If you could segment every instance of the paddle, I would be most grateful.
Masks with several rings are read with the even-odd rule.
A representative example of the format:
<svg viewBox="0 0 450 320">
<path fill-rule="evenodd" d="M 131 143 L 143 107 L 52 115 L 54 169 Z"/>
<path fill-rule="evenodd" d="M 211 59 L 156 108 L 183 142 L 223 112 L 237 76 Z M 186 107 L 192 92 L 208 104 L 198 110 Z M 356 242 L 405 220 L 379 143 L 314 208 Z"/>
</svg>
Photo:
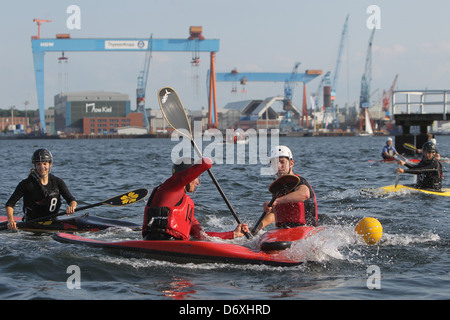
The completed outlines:
<svg viewBox="0 0 450 320">
<path fill-rule="evenodd" d="M 269 190 L 272 194 L 272 198 L 267 207 L 271 207 L 276 199 L 277 199 L 279 195 L 288 193 L 296 187 L 297 187 L 300 182 L 300 178 L 295 175 L 287 174 L 283 175 L 276 180 L 269 186 Z M 266 215 L 265 211 L 259 219 L 251 231 L 254 236 L 261 228 L 260 224 Z"/>
<path fill-rule="evenodd" d="M 403 146 L 405 149 L 408 149 L 413 151 L 417 151 L 417 148 L 413 145 L 408 143 L 404 143 Z"/>
<path fill-rule="evenodd" d="M 400 155 L 397 154 L 395 155 L 394 156 L 395 159 L 400 161 L 400 160 L 410 164 L 411 162 L 407 159 L 404 157 Z M 399 181 L 400 174 L 398 171 L 396 176 L 395 183 L 395 187 L 396 189 Z M 401 167 L 400 163 L 398 168 L 400 168 Z M 399 159 L 400 158 L 402 159 Z"/>
<path fill-rule="evenodd" d="M 123 206 L 131 204 L 141 200 L 145 198 L 148 193 L 148 189 L 141 188 L 121 194 L 103 201 L 97 203 L 76 208 L 75 211 L 76 212 L 99 206 L 103 205 L 118 206 Z M 65 211 L 62 211 L 55 214 L 44 217 L 34 219 L 23 222 L 18 222 L 17 226 L 23 227 L 31 224 L 52 219 L 65 214 Z M 0 230 L 7 229 L 7 222 L 2 222 L 4 223 L 0 223 Z"/>
<path fill-rule="evenodd" d="M 158 91 L 158 99 L 163 116 L 171 127 L 180 134 L 190 139 L 192 145 L 201 159 L 202 155 L 194 140 L 190 124 L 183 105 L 175 90 L 169 87 L 164 87 Z M 212 180 L 225 202 L 238 224 L 242 224 L 219 184 L 209 168 L 207 171 Z M 245 233 L 245 236 L 249 239 L 251 234 Z"/>
<path fill-rule="evenodd" d="M 404 143 L 403 146 L 405 148 L 413 151 L 417 151 L 418 149 L 414 146 L 410 144 L 406 143 Z M 448 157 L 447 156 L 443 156 L 441 154 L 439 160 L 445 162 Z"/>
<path fill-rule="evenodd" d="M 396 189 L 399 181 L 399 179 L 400 174 L 398 171 L 396 176 L 395 183 L 395 187 Z"/>
</svg>

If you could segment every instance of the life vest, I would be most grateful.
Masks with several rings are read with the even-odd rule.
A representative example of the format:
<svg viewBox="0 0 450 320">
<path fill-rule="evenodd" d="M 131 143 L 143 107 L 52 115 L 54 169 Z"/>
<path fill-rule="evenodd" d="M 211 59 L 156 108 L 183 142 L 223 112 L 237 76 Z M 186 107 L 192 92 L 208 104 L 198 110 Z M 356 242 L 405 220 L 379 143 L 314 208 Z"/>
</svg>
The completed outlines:
<svg viewBox="0 0 450 320">
<path fill-rule="evenodd" d="M 290 203 L 277 204 L 273 209 L 275 214 L 275 224 L 278 228 L 295 227 L 305 225 L 317 226 L 317 203 L 315 194 L 311 186 L 307 183 L 308 184 L 304 184 L 309 188 L 310 192 L 310 198 L 302 202 Z"/>
<path fill-rule="evenodd" d="M 145 209 L 143 231 L 142 231 L 144 238 L 148 233 L 153 234 L 166 234 L 181 240 L 189 240 L 192 220 L 193 218 L 195 206 L 193 201 L 189 196 L 185 195 L 182 198 L 179 203 L 172 207 L 151 207 L 151 201 L 157 189 L 156 187 L 155 189 L 150 197 Z"/>
</svg>

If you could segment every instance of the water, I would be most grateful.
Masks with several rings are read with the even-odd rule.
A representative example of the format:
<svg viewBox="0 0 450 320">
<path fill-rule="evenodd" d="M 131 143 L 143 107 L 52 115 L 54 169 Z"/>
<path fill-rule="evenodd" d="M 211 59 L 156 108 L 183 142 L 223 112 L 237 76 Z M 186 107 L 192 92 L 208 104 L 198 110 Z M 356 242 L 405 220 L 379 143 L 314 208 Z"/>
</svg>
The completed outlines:
<svg viewBox="0 0 450 320">
<path fill-rule="evenodd" d="M 289 268 L 222 264 L 184 265 L 149 260 L 129 259 L 95 248 L 83 247 L 55 242 L 49 234 L 0 232 L 0 299 L 81 299 L 224 300 L 275 300 L 279 301 L 303 299 L 449 299 L 450 275 L 449 238 L 449 198 L 413 193 L 404 193 L 380 197 L 360 194 L 360 189 L 394 184 L 396 165 L 367 161 L 380 158 L 380 152 L 386 137 L 303 138 L 280 138 L 280 142 L 291 147 L 296 161 L 295 170 L 309 180 L 317 194 L 319 210 L 319 224 L 327 226 L 328 230 L 304 246 L 290 249 L 295 256 L 315 243 L 321 243 L 318 251 L 308 254 L 311 261 L 299 266 Z M 4 173 L 0 191 L 0 200 L 4 204 L 19 181 L 27 176 L 30 166 L 30 157 L 35 149 L 43 147 L 50 149 L 55 157 L 52 173 L 64 179 L 81 206 L 97 202 L 136 188 L 145 187 L 151 190 L 169 176 L 171 164 L 170 157 L 172 147 L 177 143 L 166 139 L 114 140 L 0 140 L 2 155 L 0 163 Z M 259 175 L 260 165 L 237 165 L 223 164 L 214 166 L 212 170 L 240 219 L 252 226 L 262 213 L 262 203 L 271 199 L 267 189 L 273 178 Z M 203 174 L 201 187 L 193 196 L 196 206 L 195 215 L 207 231 L 228 231 L 235 227 L 235 221 L 207 174 Z M 364 245 L 352 231 L 356 223 L 365 216 L 375 217 L 382 223 L 384 230 L 383 238 L 377 246 Z M 122 208 L 103 206 L 90 210 L 90 214 L 141 223 L 145 201 Z M 140 233 L 124 229 L 85 234 L 96 239 L 115 240 L 140 238 Z M 72 275 L 66 271 L 71 264 L 80 267 L 81 289 L 68 289 L 67 279 Z M 437 141 L 440 152 L 445 155 L 449 154 L 450 136 L 440 136 Z M 369 279 L 373 274 L 367 268 L 377 266 L 381 276 L 378 282 Z M 401 183 L 411 183 L 412 176 L 402 175 Z M 248 240 L 241 238 L 231 242 L 245 244 Z M 449 164 L 445 163 L 443 168 L 448 171 Z M 16 208 L 19 215 L 22 209 Z"/>
</svg>

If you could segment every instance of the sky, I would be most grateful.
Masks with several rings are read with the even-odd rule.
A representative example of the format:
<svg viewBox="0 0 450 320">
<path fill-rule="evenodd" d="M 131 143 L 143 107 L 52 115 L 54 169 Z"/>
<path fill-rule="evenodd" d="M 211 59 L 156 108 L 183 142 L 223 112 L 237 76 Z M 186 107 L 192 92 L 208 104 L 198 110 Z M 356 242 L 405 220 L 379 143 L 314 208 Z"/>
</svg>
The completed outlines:
<svg viewBox="0 0 450 320">
<path fill-rule="evenodd" d="M 381 98 L 382 90 L 389 90 L 397 73 L 396 90 L 429 89 L 447 89 L 450 85 L 450 0 L 382 0 L 378 1 L 352 0 L 271 0 L 130 0 L 126 1 L 110 0 L 3 0 L 0 15 L 0 37 L 2 44 L 0 64 L 0 108 L 25 110 L 25 101 L 29 101 L 28 109 L 37 109 L 37 97 L 30 37 L 38 34 L 38 28 L 33 18 L 53 20 L 41 25 L 41 38 L 53 38 L 60 33 L 69 33 L 72 38 L 150 38 L 189 38 L 189 26 L 202 26 L 205 39 L 220 39 L 220 49 L 216 55 L 216 73 L 229 72 L 235 68 L 241 72 L 292 72 L 295 62 L 300 62 L 298 73 L 310 69 L 320 69 L 334 76 L 345 18 L 349 15 L 348 29 L 336 86 L 336 102 L 339 106 L 358 104 L 370 33 L 369 25 L 376 17 L 378 23 L 373 42 L 371 91 L 373 100 Z M 58 61 L 61 53 L 45 53 L 45 107 L 54 106 L 54 97 L 62 87 L 59 75 L 67 72 L 67 87 L 69 91 L 91 90 L 121 92 L 129 95 L 134 111 L 138 74 L 144 68 L 145 53 L 93 52 L 67 52 L 68 64 L 63 67 Z M 191 66 L 192 53 L 153 52 L 146 91 L 146 108 L 158 109 L 157 91 L 164 86 L 170 86 L 178 92 L 185 107 L 190 110 L 208 109 L 206 77 L 210 62 L 208 53 L 201 53 L 199 67 Z M 217 108 L 223 108 L 227 103 L 241 100 L 258 99 L 284 94 L 284 82 L 249 82 L 242 93 L 242 86 L 233 94 L 231 82 L 217 82 Z M 71 14 L 66 11 L 71 4 L 80 7 L 79 29 L 70 30 L 66 24 Z M 299 84 L 294 87 L 293 103 L 301 107 L 304 86 Z M 306 85 L 307 95 L 317 91 L 320 81 L 319 77 Z M 372 6 L 377 6 L 378 12 L 367 10 Z"/>
</svg>

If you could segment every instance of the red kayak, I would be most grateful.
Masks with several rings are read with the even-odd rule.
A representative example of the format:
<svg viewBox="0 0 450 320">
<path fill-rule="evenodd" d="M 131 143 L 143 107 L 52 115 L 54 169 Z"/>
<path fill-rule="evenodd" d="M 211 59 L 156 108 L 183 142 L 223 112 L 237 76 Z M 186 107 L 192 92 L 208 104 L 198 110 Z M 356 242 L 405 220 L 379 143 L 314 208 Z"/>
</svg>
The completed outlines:
<svg viewBox="0 0 450 320">
<path fill-rule="evenodd" d="M 292 266 L 301 264 L 306 261 L 300 260 L 292 260 L 283 250 L 291 246 L 292 242 L 307 238 L 321 230 L 323 228 L 318 228 L 303 226 L 289 229 L 278 229 L 267 232 L 262 236 L 260 241 L 261 249 L 257 250 L 253 250 L 244 246 L 230 243 L 206 241 L 197 241 L 165 240 L 161 241 L 147 240 L 136 240 L 109 242 L 92 239 L 66 233 L 57 233 L 53 235 L 54 240 L 65 243 L 79 244 L 102 248 L 116 252 L 123 256 L 137 258 L 146 258 L 166 261 L 178 263 L 220 263 L 269 265 L 276 266 Z"/>
</svg>

